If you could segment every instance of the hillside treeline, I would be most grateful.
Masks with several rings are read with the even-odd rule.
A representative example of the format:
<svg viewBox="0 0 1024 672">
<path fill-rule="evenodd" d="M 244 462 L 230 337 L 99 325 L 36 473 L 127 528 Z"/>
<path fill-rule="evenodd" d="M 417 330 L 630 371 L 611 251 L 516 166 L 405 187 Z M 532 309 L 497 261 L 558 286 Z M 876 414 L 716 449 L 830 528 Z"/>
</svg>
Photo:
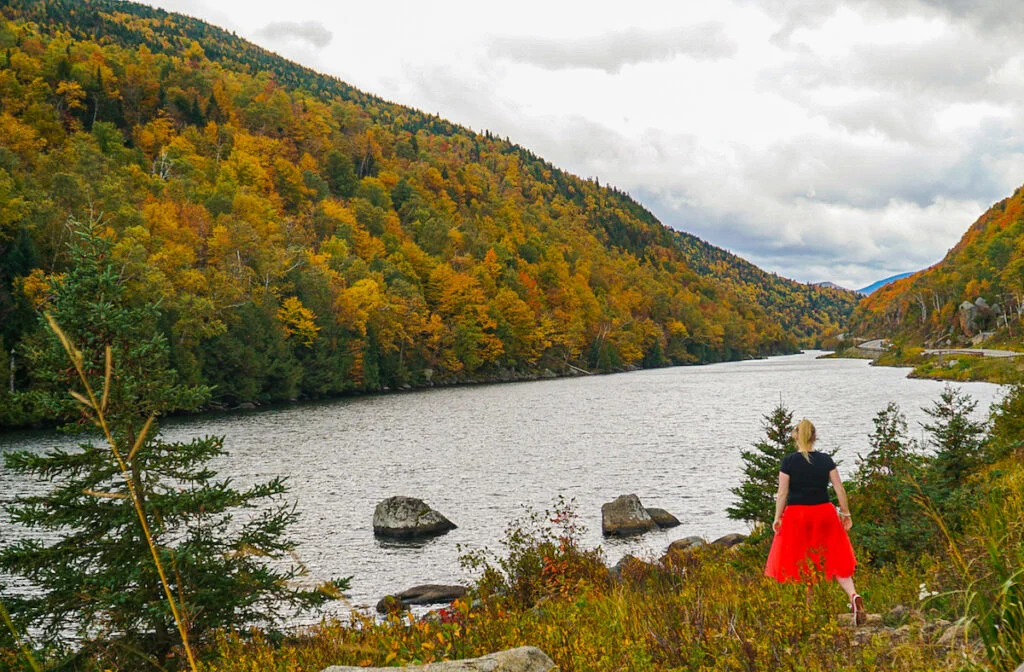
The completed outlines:
<svg viewBox="0 0 1024 672">
<path fill-rule="evenodd" d="M 923 271 L 879 289 L 869 297 L 855 310 L 852 320 L 858 332 L 891 335 L 913 343 L 962 345 L 989 331 L 998 334 L 1001 340 L 1019 339 L 1024 330 L 1024 228 L 1024 189 L 1018 189 L 1012 196 L 995 204 L 977 220 L 939 263 Z"/>
<path fill-rule="evenodd" d="M 837 330 L 856 300 L 850 293 L 807 286 L 770 275 L 717 248 L 664 226 L 625 193 L 566 173 L 516 145 L 371 96 L 299 66 L 199 21 L 126 2 L 15 1 L 0 6 L 0 367 L 14 351 L 15 391 L 37 388 L 30 361 L 44 311 L 69 263 L 68 242 L 77 234 L 99 235 L 111 243 L 100 264 L 116 272 L 129 302 L 157 304 L 175 367 L 184 382 L 211 386 L 219 403 L 271 400 L 574 370 L 598 371 L 718 361 L 793 351 Z M 23 397 L 2 399 L 0 425 L 28 422 L 42 413 Z"/>
</svg>

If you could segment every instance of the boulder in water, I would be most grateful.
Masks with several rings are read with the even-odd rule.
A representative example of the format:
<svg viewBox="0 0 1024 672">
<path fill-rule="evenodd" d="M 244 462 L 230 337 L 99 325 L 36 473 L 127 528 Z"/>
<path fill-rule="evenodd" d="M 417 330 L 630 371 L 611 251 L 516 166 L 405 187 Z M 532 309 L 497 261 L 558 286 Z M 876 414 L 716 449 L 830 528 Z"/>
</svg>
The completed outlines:
<svg viewBox="0 0 1024 672">
<path fill-rule="evenodd" d="M 679 520 L 665 509 L 657 508 L 646 508 L 646 510 L 649 515 L 660 528 L 665 529 L 675 527 L 681 524 Z"/>
<path fill-rule="evenodd" d="M 636 494 L 618 496 L 614 501 L 602 505 L 602 531 L 605 536 L 630 536 L 658 529 L 658 526 L 641 503 Z"/>
<path fill-rule="evenodd" d="M 444 516 L 432 509 L 421 500 L 416 498 L 400 496 L 396 496 L 387 499 L 378 504 L 374 512 L 373 521 L 374 535 L 396 539 L 415 539 L 443 534 L 458 527 Z"/>
</svg>

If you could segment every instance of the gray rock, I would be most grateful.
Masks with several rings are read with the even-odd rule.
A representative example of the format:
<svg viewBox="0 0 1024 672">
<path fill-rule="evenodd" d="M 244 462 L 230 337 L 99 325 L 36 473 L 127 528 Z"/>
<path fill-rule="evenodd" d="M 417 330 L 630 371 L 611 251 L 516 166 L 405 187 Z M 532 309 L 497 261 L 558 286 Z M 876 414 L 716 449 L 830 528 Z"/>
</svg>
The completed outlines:
<svg viewBox="0 0 1024 672">
<path fill-rule="evenodd" d="M 921 631 L 925 637 L 931 640 L 937 639 L 937 633 L 942 633 L 953 624 L 949 621 L 944 619 L 937 619 L 935 620 L 927 621 L 921 625 Z"/>
<path fill-rule="evenodd" d="M 935 644 L 942 647 L 952 647 L 959 643 L 963 643 L 967 638 L 969 631 L 968 625 L 961 623 L 955 623 L 946 628 Z"/>
<path fill-rule="evenodd" d="M 675 527 L 680 525 L 680 521 L 674 516 L 666 510 L 658 508 L 645 508 L 648 514 L 660 528 L 665 529 Z"/>
<path fill-rule="evenodd" d="M 887 625 L 894 627 L 903 624 L 907 619 L 909 617 L 910 611 L 908 607 L 904 605 L 896 605 L 882 618 Z"/>
<path fill-rule="evenodd" d="M 838 615 L 837 621 L 840 625 L 848 627 L 864 627 L 876 629 L 880 629 L 885 628 L 882 615 L 869 613 L 866 616 L 865 622 L 860 626 L 856 626 L 853 613 L 843 613 Z"/>
<path fill-rule="evenodd" d="M 432 663 L 401 668 L 411 671 L 430 672 L 556 672 L 557 668 L 552 660 L 540 649 L 527 646 L 500 652 L 473 659 Z M 333 666 L 324 669 L 323 672 L 377 672 L 394 671 L 393 667 L 382 668 L 372 667 Z"/>
<path fill-rule="evenodd" d="M 671 542 L 667 550 L 667 553 L 687 551 L 707 544 L 703 538 L 696 536 L 691 536 L 685 538 L 676 540 Z"/>
<path fill-rule="evenodd" d="M 403 610 L 410 605 L 425 605 L 450 603 L 456 599 L 463 597 L 467 594 L 468 589 L 460 585 L 425 584 L 411 588 L 396 594 L 386 596 L 377 603 L 376 608 L 379 613 L 389 613 L 399 610 Z"/>
<path fill-rule="evenodd" d="M 387 595 L 376 603 L 376 609 L 378 613 L 385 614 L 390 614 L 402 612 L 406 610 L 409 607 L 394 595 Z"/>
<path fill-rule="evenodd" d="M 609 576 L 615 581 L 622 581 L 624 572 L 637 571 L 650 566 L 646 563 L 633 555 L 627 554 L 620 559 L 614 566 L 609 569 Z"/>
<path fill-rule="evenodd" d="M 960 304 L 957 314 L 957 320 L 962 332 L 968 336 L 973 336 L 977 330 L 978 307 L 973 303 L 969 301 L 965 301 Z"/>
<path fill-rule="evenodd" d="M 739 544 L 746 540 L 746 535 L 736 533 L 732 533 L 719 538 L 710 543 L 714 545 L 724 546 L 730 548 Z"/>
<path fill-rule="evenodd" d="M 385 500 L 378 504 L 374 512 L 373 521 L 374 534 L 378 536 L 399 539 L 414 539 L 443 534 L 458 527 L 444 516 L 432 509 L 420 499 L 401 496 L 396 496 Z"/>
<path fill-rule="evenodd" d="M 657 525 L 642 505 L 638 497 L 634 494 L 620 496 L 613 501 L 602 505 L 602 531 L 605 536 L 617 536 L 621 537 L 634 535 L 658 529 Z"/>
</svg>

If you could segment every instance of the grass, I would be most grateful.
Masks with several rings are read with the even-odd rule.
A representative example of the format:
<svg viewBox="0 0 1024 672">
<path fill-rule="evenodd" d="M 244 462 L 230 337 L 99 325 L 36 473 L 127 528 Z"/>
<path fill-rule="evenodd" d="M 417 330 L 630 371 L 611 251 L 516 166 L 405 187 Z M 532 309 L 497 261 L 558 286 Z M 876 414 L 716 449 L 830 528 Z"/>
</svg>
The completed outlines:
<svg viewBox="0 0 1024 672">
<path fill-rule="evenodd" d="M 7 610 L 2 601 L 0 601 L 0 617 L 11 636 L 15 644 L 25 661 L 34 672 L 41 672 L 42 668 L 36 659 L 28 645 L 23 640 L 13 623 Z M 5 663 L 5 652 L 0 649 L 0 664 L 7 664 L 13 666 L 15 662 L 15 657 L 10 655 L 10 660 Z"/>
<path fill-rule="evenodd" d="M 325 623 L 271 644 L 262 636 L 223 636 L 205 655 L 204 672 L 235 672 L 319 670 L 332 664 L 394 666 L 474 657 L 517 646 L 534 645 L 546 652 L 563 672 L 686 670 L 924 670 L 962 672 L 986 669 L 1011 672 L 1024 658 L 1024 455 L 1018 453 L 974 475 L 981 502 L 962 536 L 948 535 L 949 547 L 918 559 L 876 568 L 863 563 L 855 578 L 871 612 L 883 614 L 886 629 L 866 630 L 840 625 L 838 615 L 848 611 L 844 593 L 833 583 L 779 584 L 762 576 L 768 541 L 729 549 L 710 545 L 687 552 L 625 563 L 620 580 L 611 578 L 598 549 L 581 549 L 566 531 L 575 532 L 562 511 L 547 529 L 536 527 L 537 519 L 510 527 L 504 556 L 472 559 L 482 576 L 472 597 L 423 620 L 399 615 L 382 622 L 357 616 L 354 624 Z M 947 622 L 966 624 L 964 632 L 947 646 L 936 643 Z"/>
<path fill-rule="evenodd" d="M 986 484 L 986 493 L 974 517 L 973 534 L 967 539 L 967 551 L 975 559 L 971 566 L 972 582 L 965 592 L 976 608 L 975 622 L 983 641 L 990 666 L 998 672 L 1010 672 L 1024 661 L 1024 468 L 1020 467 L 1024 453 L 1010 458 L 994 470 L 996 477 Z"/>
<path fill-rule="evenodd" d="M 874 365 L 912 368 L 907 377 L 916 378 L 968 382 L 989 382 L 999 384 L 1010 384 L 1024 377 L 1024 357 L 1008 358 L 984 357 L 972 355 L 952 355 L 936 356 L 923 354 L 924 349 L 917 347 L 902 347 L 891 349 L 877 356 L 851 348 L 826 356 L 831 358 L 864 359 L 873 360 Z M 1009 349 L 1002 345 L 998 345 L 1003 349 Z"/>
<path fill-rule="evenodd" d="M 961 647 L 952 650 L 934 645 L 919 598 L 921 576 L 931 571 L 915 564 L 861 572 L 858 589 L 866 596 L 871 611 L 885 613 L 899 604 L 909 608 L 912 617 L 902 642 L 894 645 L 886 635 L 859 641 L 856 630 L 840 624 L 837 615 L 848 611 L 845 595 L 832 581 L 805 586 L 781 585 L 761 575 L 766 549 L 763 545 L 735 550 L 712 546 L 650 562 L 636 561 L 626 565 L 621 580 L 614 581 L 592 551 L 542 541 L 535 546 L 542 569 L 532 576 L 502 574 L 501 579 L 485 574 L 474 604 L 462 600 L 430 620 L 397 617 L 381 622 L 359 617 L 354 625 L 325 623 L 271 645 L 264 637 L 227 636 L 220 639 L 202 668 L 206 672 L 237 672 L 318 670 L 333 664 L 391 666 L 473 657 L 522 645 L 538 646 L 565 672 L 798 669 L 803 670 L 957 670 L 982 661 L 979 652 Z M 516 583 L 529 579 L 535 582 L 531 600 L 517 598 Z M 931 618 L 951 615 L 942 604 L 928 605 Z"/>
<path fill-rule="evenodd" d="M 967 382 L 968 381 L 981 381 L 1002 384 L 1010 384 L 1020 379 L 1024 373 L 1024 357 L 1010 358 L 947 355 L 942 358 L 934 357 L 927 357 L 915 365 L 909 377 Z"/>
</svg>

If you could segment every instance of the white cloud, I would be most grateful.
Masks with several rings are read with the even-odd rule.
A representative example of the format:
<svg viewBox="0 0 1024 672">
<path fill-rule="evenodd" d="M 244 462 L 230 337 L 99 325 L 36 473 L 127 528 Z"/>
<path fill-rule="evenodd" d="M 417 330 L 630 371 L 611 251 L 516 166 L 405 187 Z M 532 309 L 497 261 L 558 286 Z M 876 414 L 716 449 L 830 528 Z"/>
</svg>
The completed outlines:
<svg viewBox="0 0 1024 672">
<path fill-rule="evenodd" d="M 1016 0 L 730 0 L 705 4 L 639 0 L 628 5 L 601 0 L 583 6 L 527 0 L 498 8 L 456 0 L 427 3 L 398 0 L 383 11 L 379 5 L 292 0 L 284 17 L 279 3 L 232 0 L 150 0 L 154 4 L 205 18 L 375 94 L 509 137 L 565 169 L 629 190 L 666 222 L 738 253 L 767 269 L 804 281 L 832 280 L 852 287 L 936 262 L 983 210 L 1024 183 L 1024 50 L 1017 44 L 1022 22 Z"/>
<path fill-rule="evenodd" d="M 279 40 L 288 40 L 293 39 L 308 43 L 310 46 L 321 49 L 329 45 L 333 37 L 333 33 L 323 26 L 320 22 L 311 20 L 302 22 L 286 21 L 274 21 L 268 24 L 258 31 L 258 34 L 274 41 Z"/>
<path fill-rule="evenodd" d="M 570 39 L 524 36 L 496 37 L 488 48 L 489 55 L 550 69 L 593 68 L 617 74 L 624 66 L 653 61 L 667 61 L 681 55 L 702 59 L 725 58 L 735 53 L 735 44 L 726 36 L 720 23 L 707 23 L 656 30 L 644 30 L 634 27 L 593 36 Z"/>
</svg>

